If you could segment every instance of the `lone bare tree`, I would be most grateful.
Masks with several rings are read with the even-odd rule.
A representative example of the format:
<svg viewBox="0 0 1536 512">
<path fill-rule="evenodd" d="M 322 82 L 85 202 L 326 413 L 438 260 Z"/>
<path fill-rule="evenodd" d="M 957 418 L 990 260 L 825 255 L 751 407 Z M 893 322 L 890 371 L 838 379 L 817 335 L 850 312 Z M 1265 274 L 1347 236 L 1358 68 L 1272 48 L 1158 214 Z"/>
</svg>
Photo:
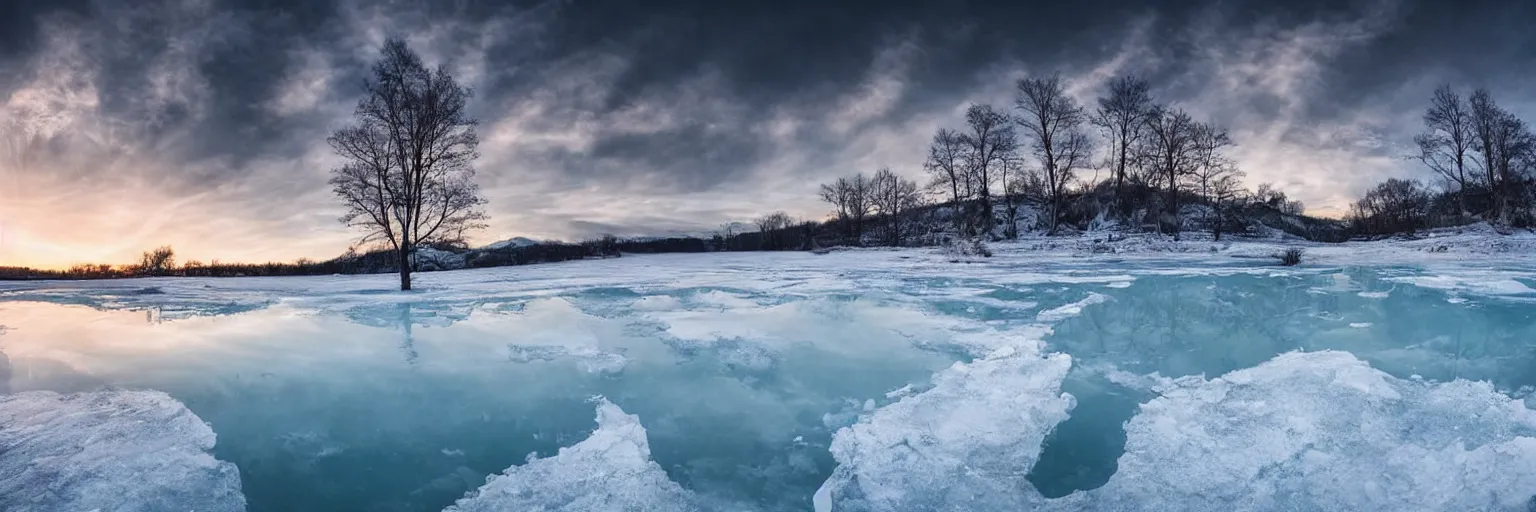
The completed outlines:
<svg viewBox="0 0 1536 512">
<path fill-rule="evenodd" d="M 1032 150 L 1040 165 L 1041 176 L 1045 182 L 1049 212 L 1049 234 L 1055 234 L 1060 218 L 1060 210 L 1067 187 L 1073 180 L 1077 169 L 1087 165 L 1091 149 L 1088 137 L 1080 129 L 1085 119 L 1083 110 L 1065 91 L 1058 75 L 1046 78 L 1024 79 L 1017 83 L 1018 94 L 1016 105 L 1020 112 L 1018 122 L 1032 142 Z"/>
<path fill-rule="evenodd" d="M 411 289 L 411 262 L 417 246 L 461 236 L 465 230 L 484 227 L 484 202 L 473 179 L 472 163 L 477 155 L 476 122 L 468 117 L 464 109 L 471 92 L 440 67 L 430 71 L 402 39 L 387 40 L 354 113 L 354 123 L 335 132 L 327 141 L 347 163 L 333 171 L 330 185 L 349 210 L 340 220 L 365 231 L 364 240 L 384 240 L 398 255 L 401 291 Z"/>
<path fill-rule="evenodd" d="M 1146 80 L 1133 76 L 1121 76 L 1110 81 L 1108 95 L 1098 99 L 1098 108 L 1091 121 L 1101 129 L 1108 144 L 1108 161 L 1113 171 L 1115 198 L 1124 214 L 1128 214 L 1124 186 L 1130 164 L 1135 158 L 1135 151 L 1143 136 L 1146 118 L 1152 107 L 1149 84 Z"/>
<path fill-rule="evenodd" d="M 1426 131 L 1414 138 L 1420 152 L 1418 158 L 1427 166 L 1439 174 L 1456 187 L 1455 193 L 1459 209 L 1463 214 L 1467 213 L 1466 192 L 1472 183 L 1467 172 L 1467 159 L 1475 143 L 1472 119 L 1466 102 L 1448 85 L 1443 85 L 1434 92 L 1430 105 L 1423 118 Z"/>
</svg>

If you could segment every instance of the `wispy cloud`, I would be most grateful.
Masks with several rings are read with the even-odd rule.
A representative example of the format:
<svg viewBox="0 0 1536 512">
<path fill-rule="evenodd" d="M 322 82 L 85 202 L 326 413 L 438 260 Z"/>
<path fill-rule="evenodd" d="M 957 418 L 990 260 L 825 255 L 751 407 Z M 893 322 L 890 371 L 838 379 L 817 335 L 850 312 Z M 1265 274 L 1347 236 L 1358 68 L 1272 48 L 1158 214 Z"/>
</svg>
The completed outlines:
<svg viewBox="0 0 1536 512">
<path fill-rule="evenodd" d="M 1253 182 L 1273 181 L 1320 213 L 1336 212 L 1367 186 L 1388 176 L 1428 176 L 1402 157 L 1428 92 L 1441 80 L 1488 86 L 1516 111 L 1536 116 L 1536 101 L 1524 87 L 1536 58 L 1522 52 L 1536 37 L 1509 27 L 1526 6 L 1478 2 L 1457 6 L 1410 0 L 1282 7 L 1258 2 L 1176 3 L 1155 8 L 1090 2 L 1020 6 L 1005 2 L 824 5 L 806 0 L 770 9 L 735 2 L 706 6 L 654 2 L 644 6 L 555 1 L 518 5 L 476 0 L 426 4 L 348 0 L 285 3 L 236 0 L 157 0 L 137 3 L 91 2 L 76 10 L 37 0 L 16 23 L 31 40 L 14 51 L 0 50 L 0 141 L 0 264 L 61 264 L 89 260 L 126 261 L 145 248 L 172 243 L 186 259 L 283 259 L 334 256 L 356 237 L 334 219 L 340 213 L 326 186 L 327 171 L 339 164 L 323 142 L 330 131 L 347 122 L 380 42 L 402 35 L 430 62 L 445 66 L 476 92 L 470 111 L 483 123 L 479 177 L 493 220 L 479 242 L 516 235 L 573 239 L 595 235 L 698 231 L 779 209 L 801 217 L 822 217 L 815 185 L 831 177 L 885 167 L 915 178 L 933 130 L 956 125 L 971 101 L 1011 106 L 1015 79 L 1060 72 L 1071 94 L 1090 107 L 1108 77 L 1131 72 L 1152 78 L 1156 96 L 1230 129 L 1238 145 L 1232 152 Z"/>
</svg>

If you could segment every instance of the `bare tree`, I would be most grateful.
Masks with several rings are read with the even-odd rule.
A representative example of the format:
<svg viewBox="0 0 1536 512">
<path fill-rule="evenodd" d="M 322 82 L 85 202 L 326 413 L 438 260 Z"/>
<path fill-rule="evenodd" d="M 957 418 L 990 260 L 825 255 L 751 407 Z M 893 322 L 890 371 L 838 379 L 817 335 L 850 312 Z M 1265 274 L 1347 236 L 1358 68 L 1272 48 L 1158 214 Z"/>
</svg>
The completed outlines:
<svg viewBox="0 0 1536 512">
<path fill-rule="evenodd" d="M 1005 205 L 1005 216 L 1007 223 L 1005 237 L 1016 239 L 1019 235 L 1017 226 L 1020 206 L 1027 200 L 1032 200 L 1038 203 L 1044 201 L 1046 186 L 1038 171 L 1020 167 L 1010 172 L 1004 183 L 1004 194 L 1009 200 Z"/>
<path fill-rule="evenodd" d="M 1536 148 L 1536 138 L 1524 121 L 1507 112 L 1501 112 L 1498 127 L 1495 133 L 1494 144 L 1496 156 L 1494 165 L 1496 180 L 1496 196 L 1499 206 L 1499 218 L 1501 223 L 1508 225 L 1517 209 L 1516 203 L 1521 193 L 1520 186 L 1523 180 L 1519 169 Z"/>
<path fill-rule="evenodd" d="M 971 189 L 965 166 L 966 145 L 960 134 L 951 129 L 940 129 L 935 134 L 931 143 L 928 156 L 923 167 L 931 176 L 930 187 L 938 189 L 946 189 L 950 192 L 948 198 L 955 206 L 970 196 Z"/>
<path fill-rule="evenodd" d="M 342 221 L 365 230 L 364 240 L 385 240 L 398 254 L 401 290 L 409 290 L 412 258 L 416 246 L 460 237 L 466 229 L 481 228 L 485 217 L 471 164 L 477 155 L 476 123 L 465 114 L 465 105 L 471 93 L 452 78 L 443 67 L 431 72 L 402 39 L 387 40 L 355 111 L 355 123 L 336 131 L 327 141 L 348 162 L 334 171 L 330 182 L 335 193 L 349 208 Z"/>
<path fill-rule="evenodd" d="M 1423 119 L 1426 131 L 1414 138 L 1420 152 L 1418 158 L 1426 165 L 1456 186 L 1455 193 L 1460 211 L 1467 214 L 1466 193 L 1470 183 L 1466 168 L 1468 153 L 1472 151 L 1475 141 L 1472 117 L 1465 101 L 1447 84 L 1436 89 Z"/>
<path fill-rule="evenodd" d="M 982 225 L 980 233 L 990 237 L 995 224 L 992 199 L 991 186 L 1017 151 L 1018 143 L 1011 121 L 1006 113 L 988 105 L 975 104 L 969 107 L 966 113 L 967 131 L 960 136 L 965 148 L 965 169 L 968 183 L 972 186 L 979 204 L 979 212 L 972 217 Z M 972 222 L 970 231 L 974 234 L 976 225 Z"/>
<path fill-rule="evenodd" d="M 176 268 L 173 248 L 169 246 L 163 246 L 150 251 L 142 252 L 141 260 L 137 268 L 139 274 L 147 276 L 163 276 L 168 275 Z"/>
<path fill-rule="evenodd" d="M 1352 206 L 1352 220 L 1359 229 L 1376 233 L 1388 233 L 1418 229 L 1424 226 L 1432 198 L 1428 190 L 1416 180 L 1406 180 L 1393 178 L 1381 183 L 1369 191 Z"/>
<path fill-rule="evenodd" d="M 1214 183 L 1226 176 L 1242 176 L 1235 163 L 1221 152 L 1223 148 L 1232 144 L 1229 135 L 1223 130 L 1208 124 L 1197 124 L 1194 141 L 1192 168 L 1188 176 L 1201 198 L 1211 199 Z"/>
<path fill-rule="evenodd" d="M 1486 89 L 1477 89 L 1469 99 L 1470 121 L 1473 128 L 1474 148 L 1481 156 L 1480 164 L 1484 172 L 1484 182 L 1492 196 L 1492 212 L 1495 217 L 1499 214 L 1500 206 L 1497 182 L 1497 164 L 1498 154 L 1497 149 L 1502 113 Z"/>
<path fill-rule="evenodd" d="M 1469 101 L 1470 121 L 1474 143 L 1473 150 L 1479 157 L 1476 161 L 1483 170 L 1483 178 L 1491 196 L 1492 211 L 1489 217 L 1508 225 L 1514 205 L 1513 201 L 1522 181 L 1521 168 L 1531 161 L 1536 150 L 1536 137 L 1523 121 L 1498 106 L 1486 89 L 1479 89 L 1473 93 Z"/>
<path fill-rule="evenodd" d="M 909 211 L 920 204 L 921 199 L 916 182 L 898 176 L 888 168 L 881 168 L 871 180 L 873 211 L 883 218 L 885 241 L 888 245 L 899 246 L 903 245 L 905 228 Z"/>
<path fill-rule="evenodd" d="M 1241 171 L 1230 174 L 1223 175 L 1212 182 L 1210 189 L 1211 206 L 1215 214 L 1215 219 L 1211 224 L 1214 239 L 1219 242 L 1225 226 L 1231 218 L 1231 213 L 1237 206 L 1243 192 L 1240 180 Z"/>
<path fill-rule="evenodd" d="M 782 249 L 782 231 L 794 224 L 793 219 L 783 211 L 777 211 L 762 216 L 754 220 L 759 232 L 761 249 L 770 250 Z"/>
<path fill-rule="evenodd" d="M 1136 158 L 1135 151 L 1144 134 L 1145 121 L 1152 108 L 1152 101 L 1148 82 L 1136 76 L 1121 76 L 1110 81 L 1108 95 L 1098 99 L 1098 108 L 1091 121 L 1101 129 L 1109 146 L 1108 161 L 1113 170 L 1114 193 L 1123 213 L 1129 213 L 1124 188 L 1131 162 Z"/>
<path fill-rule="evenodd" d="M 1166 235 L 1170 230 L 1177 240 L 1180 226 L 1178 196 L 1182 176 L 1191 171 L 1197 158 L 1195 139 L 1198 131 L 1197 124 L 1185 111 L 1157 105 L 1149 114 L 1145 124 L 1147 131 L 1147 143 L 1144 148 L 1149 165 L 1155 168 L 1165 189 L 1164 210 L 1158 230 Z"/>
<path fill-rule="evenodd" d="M 1020 80 L 1017 84 L 1018 94 L 1016 105 L 1020 112 L 1018 122 L 1024 129 L 1026 135 L 1032 139 L 1032 151 L 1039 162 L 1046 189 L 1049 213 L 1049 234 L 1055 234 L 1060 218 L 1060 209 L 1068 186 L 1074 178 L 1077 169 L 1088 164 L 1091 147 L 1088 137 L 1080 129 L 1086 117 L 1082 108 L 1071 98 L 1066 95 L 1059 76 Z"/>
<path fill-rule="evenodd" d="M 1222 198 L 1217 196 L 1232 190 L 1222 190 L 1235 186 L 1244 173 L 1238 169 L 1234 161 L 1224 155 L 1221 149 L 1232 144 L 1226 132 L 1208 124 L 1199 124 L 1196 134 L 1194 168 L 1188 176 L 1201 197 L 1205 200 L 1210 208 L 1207 212 L 1206 223 L 1212 228 L 1215 238 L 1219 239 L 1224 207 Z"/>
<path fill-rule="evenodd" d="M 1302 215 L 1306 209 L 1304 203 L 1298 200 L 1290 200 L 1286 194 L 1270 183 L 1261 183 L 1253 194 L 1253 202 L 1266 205 L 1282 213 L 1293 215 Z"/>
<path fill-rule="evenodd" d="M 730 246 L 736 235 L 736 222 L 727 222 L 721 224 L 715 235 L 720 241 L 718 250 L 730 250 Z"/>
<path fill-rule="evenodd" d="M 842 177 L 830 184 L 821 184 L 820 195 L 822 200 L 833 205 L 839 221 L 843 224 L 847 234 L 856 245 L 861 243 L 865 218 L 875 210 L 873 188 L 869 179 L 860 173 L 850 177 Z"/>
</svg>

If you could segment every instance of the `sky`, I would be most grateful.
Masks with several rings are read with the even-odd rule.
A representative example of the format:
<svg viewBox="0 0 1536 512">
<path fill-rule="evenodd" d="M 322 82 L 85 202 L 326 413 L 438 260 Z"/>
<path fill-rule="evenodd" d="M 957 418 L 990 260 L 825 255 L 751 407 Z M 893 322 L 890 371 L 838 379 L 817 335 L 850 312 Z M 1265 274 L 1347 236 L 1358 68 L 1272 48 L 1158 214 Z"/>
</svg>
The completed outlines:
<svg viewBox="0 0 1536 512">
<path fill-rule="evenodd" d="M 1073 96 L 1090 106 L 1110 76 L 1131 73 L 1149 78 L 1155 98 L 1227 128 L 1237 145 L 1230 151 L 1252 185 L 1272 182 L 1317 214 L 1336 215 L 1368 187 L 1389 177 L 1432 178 L 1422 165 L 1407 158 L 1428 96 L 1437 85 L 1489 88 L 1504 106 L 1536 122 L 1536 2 L 1396 0 L 1059 2 L 746 0 L 572 0 L 535 2 L 314 0 L 11 0 L 0 3 L 0 264 L 59 268 L 77 262 L 128 263 L 146 249 L 171 244 L 181 260 L 262 261 L 337 256 L 360 237 L 337 220 L 344 210 L 325 182 L 339 162 L 324 139 L 349 120 L 371 63 L 386 37 L 403 37 L 431 66 L 442 65 L 475 91 L 469 113 L 479 121 L 480 157 L 475 164 L 490 218 L 488 229 L 472 234 L 472 245 L 518 236 L 573 240 L 609 233 L 625 236 L 704 232 L 779 209 L 798 217 L 821 218 L 829 209 L 815 197 L 819 182 L 886 167 L 920 181 L 927 142 L 939 127 L 959 127 L 965 107 L 977 102 L 1011 108 L 1018 78 L 1061 74 Z"/>
</svg>

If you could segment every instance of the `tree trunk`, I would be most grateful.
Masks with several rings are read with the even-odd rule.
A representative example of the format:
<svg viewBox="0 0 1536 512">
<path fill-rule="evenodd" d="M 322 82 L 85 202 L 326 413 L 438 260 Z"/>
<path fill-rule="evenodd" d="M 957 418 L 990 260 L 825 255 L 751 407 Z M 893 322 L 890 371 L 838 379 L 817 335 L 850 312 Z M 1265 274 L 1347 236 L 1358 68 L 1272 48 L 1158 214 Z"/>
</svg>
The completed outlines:
<svg viewBox="0 0 1536 512">
<path fill-rule="evenodd" d="M 411 290 L 411 279 L 410 274 L 411 270 L 410 261 L 410 257 L 411 249 L 407 246 L 403 246 L 399 253 L 400 285 L 402 291 L 406 291 Z"/>
<path fill-rule="evenodd" d="M 411 290 L 411 284 L 410 275 L 411 269 L 410 260 L 413 249 L 413 245 L 410 241 L 410 234 L 409 223 L 402 222 L 400 237 L 400 242 L 397 244 L 400 276 L 400 286 L 402 291 L 406 291 Z"/>
<path fill-rule="evenodd" d="M 1050 226 L 1047 233 L 1047 236 L 1055 236 L 1057 233 L 1059 214 L 1059 192 L 1052 190 L 1051 193 L 1049 213 L 1050 217 Z"/>
<path fill-rule="evenodd" d="M 1129 215 L 1127 209 L 1128 203 L 1125 198 L 1124 185 L 1126 168 L 1124 143 L 1122 143 L 1122 148 L 1118 159 L 1115 181 L 1114 197 L 1117 209 L 1125 216 Z"/>
<path fill-rule="evenodd" d="M 986 238 L 990 240 L 995 222 L 993 218 L 993 213 L 990 195 L 984 192 L 981 198 L 981 218 L 979 219 L 982 223 L 982 233 Z"/>
<path fill-rule="evenodd" d="M 1213 209 L 1215 212 L 1216 216 L 1214 224 L 1212 224 L 1214 241 L 1220 242 L 1222 224 L 1224 220 L 1223 210 L 1219 206 Z"/>
</svg>

